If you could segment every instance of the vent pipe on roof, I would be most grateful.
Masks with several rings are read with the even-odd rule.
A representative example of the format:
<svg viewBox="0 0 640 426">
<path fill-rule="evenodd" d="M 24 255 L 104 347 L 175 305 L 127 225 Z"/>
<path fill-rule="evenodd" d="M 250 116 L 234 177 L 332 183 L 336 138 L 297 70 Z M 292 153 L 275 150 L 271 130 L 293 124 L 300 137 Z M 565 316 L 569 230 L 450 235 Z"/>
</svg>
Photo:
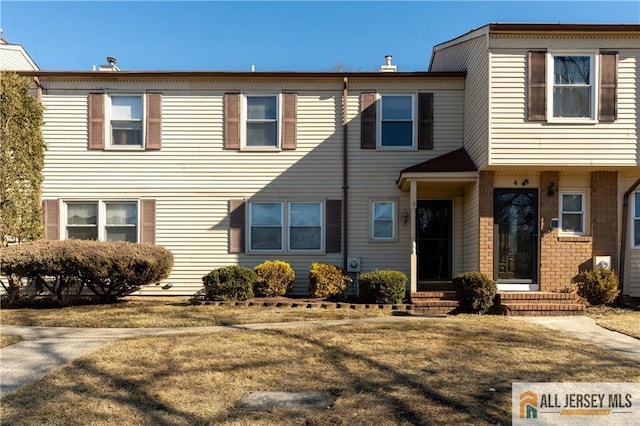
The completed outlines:
<svg viewBox="0 0 640 426">
<path fill-rule="evenodd" d="M 397 65 L 392 65 L 391 63 L 392 59 L 392 55 L 386 55 L 385 58 L 385 64 L 380 67 L 380 72 L 396 72 L 397 70 Z"/>
<path fill-rule="evenodd" d="M 114 57 L 109 56 L 106 58 L 108 65 L 100 65 L 99 67 L 99 71 L 120 71 L 120 70 L 116 65 L 116 58 Z"/>
</svg>

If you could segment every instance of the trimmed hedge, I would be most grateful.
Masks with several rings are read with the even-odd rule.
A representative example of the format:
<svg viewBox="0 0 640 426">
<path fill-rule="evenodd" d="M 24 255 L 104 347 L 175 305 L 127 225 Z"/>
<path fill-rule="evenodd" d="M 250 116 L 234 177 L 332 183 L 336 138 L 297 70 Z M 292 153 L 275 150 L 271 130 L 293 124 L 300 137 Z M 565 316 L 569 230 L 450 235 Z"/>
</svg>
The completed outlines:
<svg viewBox="0 0 640 426">
<path fill-rule="evenodd" d="M 266 261 L 254 268 L 257 275 L 257 279 L 253 287 L 255 295 L 272 297 L 277 296 L 281 296 L 289 291 L 293 290 L 293 285 L 295 277 L 294 271 L 289 263 L 278 260 L 273 261 Z"/>
<path fill-rule="evenodd" d="M 47 289 L 60 304 L 65 305 L 78 299 L 86 288 L 100 302 L 110 302 L 139 290 L 143 286 L 158 282 L 169 276 L 173 266 L 173 254 L 162 246 L 124 242 L 105 242 L 69 239 L 58 241 L 40 241 L 7 247 L 0 250 L 0 271 L 8 278 L 8 285 L 2 284 L 7 292 L 10 304 L 24 296 L 25 287 L 30 287 L 33 293 L 43 295 L 42 289 Z"/>
<path fill-rule="evenodd" d="M 253 287 L 257 279 L 256 273 L 252 270 L 248 268 L 234 265 L 218 268 L 202 277 L 205 293 L 206 300 L 219 300 L 224 301 L 245 300 L 254 298 Z"/>
<path fill-rule="evenodd" d="M 309 272 L 309 292 L 311 296 L 322 298 L 344 298 L 346 294 L 348 284 L 353 280 L 345 273 L 343 269 L 335 265 L 326 263 L 314 262 L 310 265 Z"/>
<path fill-rule="evenodd" d="M 359 283 L 360 297 L 366 301 L 382 304 L 393 304 L 402 302 L 406 292 L 406 287 L 407 277 L 405 273 L 395 270 L 377 270 L 370 272 L 361 274 L 359 278 Z"/>
<path fill-rule="evenodd" d="M 477 313 L 484 313 L 492 307 L 494 298 L 497 292 L 497 286 L 495 282 L 484 274 L 477 272 L 467 272 L 456 275 L 452 280 L 459 303 L 460 309 L 466 312 Z"/>
<path fill-rule="evenodd" d="M 585 271 L 581 272 L 574 280 L 577 285 L 577 291 L 578 295 L 586 299 L 589 304 L 597 306 L 613 302 L 620 292 L 619 287 L 619 280 L 617 275 L 614 270 L 609 270 L 599 266 L 595 270 Z"/>
</svg>

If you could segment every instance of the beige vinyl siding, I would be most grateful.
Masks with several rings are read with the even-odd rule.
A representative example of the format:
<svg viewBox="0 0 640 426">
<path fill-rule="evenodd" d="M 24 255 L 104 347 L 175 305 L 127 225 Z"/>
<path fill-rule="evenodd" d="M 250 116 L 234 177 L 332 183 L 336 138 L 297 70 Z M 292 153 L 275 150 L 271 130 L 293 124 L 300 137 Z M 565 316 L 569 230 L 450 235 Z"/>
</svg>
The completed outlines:
<svg viewBox="0 0 640 426">
<path fill-rule="evenodd" d="M 228 254 L 228 203 L 230 199 L 297 201 L 319 201 L 342 198 L 341 155 L 342 151 L 341 92 L 334 89 L 298 91 L 298 148 L 294 151 L 268 152 L 248 152 L 226 151 L 222 149 L 223 103 L 224 88 L 214 91 L 188 91 L 168 85 L 155 84 L 152 90 L 162 92 L 162 149 L 158 151 L 87 151 L 87 95 L 91 89 L 58 91 L 50 88 L 44 96 L 45 122 L 43 133 L 48 145 L 45 161 L 43 199 L 58 198 L 65 200 L 128 199 L 152 198 L 156 200 L 156 242 L 174 252 L 175 264 L 172 274 L 165 282 L 174 285 L 170 290 L 162 290 L 159 285 L 143 288 L 143 294 L 194 294 L 201 286 L 201 277 L 215 267 L 234 264 L 252 267 L 268 259 L 280 259 L 291 262 L 296 272 L 296 292 L 306 294 L 308 265 L 317 260 L 341 264 L 343 254 Z M 122 91 L 145 91 L 143 86 L 130 85 Z M 261 90 L 279 92 L 281 87 L 263 85 Z"/>
<path fill-rule="evenodd" d="M 479 271 L 479 187 L 477 183 L 474 183 L 465 188 L 464 193 L 464 237 L 463 247 L 464 251 L 463 259 L 464 259 L 463 271 Z"/>
<path fill-rule="evenodd" d="M 490 165 L 545 165 L 632 166 L 640 164 L 638 152 L 637 93 L 638 51 L 626 50 L 619 51 L 618 78 L 618 118 L 614 123 L 574 124 L 529 122 L 526 119 L 526 64 L 527 50 L 502 50 L 491 52 L 491 69 L 490 148 Z"/>
<path fill-rule="evenodd" d="M 640 297 L 640 249 L 629 249 L 628 260 L 629 258 L 628 264 L 627 271 L 625 275 L 625 288 L 623 294 L 632 297 Z"/>
<path fill-rule="evenodd" d="M 0 70 L 38 70 L 37 66 L 30 60 L 21 46 L 0 44 Z"/>
<path fill-rule="evenodd" d="M 487 40 L 486 35 L 481 35 L 450 46 L 435 52 L 434 59 L 430 71 L 466 71 L 467 75 L 465 88 L 464 139 L 464 146 L 478 168 L 483 169 L 488 163 L 488 119 L 487 114 L 489 102 L 488 96 L 489 90 L 489 74 L 488 69 L 489 65 Z"/>
</svg>

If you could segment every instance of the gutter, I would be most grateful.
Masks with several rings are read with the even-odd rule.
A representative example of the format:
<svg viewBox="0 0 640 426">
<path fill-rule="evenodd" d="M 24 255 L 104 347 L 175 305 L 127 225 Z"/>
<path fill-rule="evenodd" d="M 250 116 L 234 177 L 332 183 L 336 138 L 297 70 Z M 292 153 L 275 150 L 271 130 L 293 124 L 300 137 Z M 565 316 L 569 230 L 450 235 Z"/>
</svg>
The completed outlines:
<svg viewBox="0 0 640 426">
<path fill-rule="evenodd" d="M 640 185 L 640 178 L 638 178 L 625 193 L 623 199 L 622 225 L 621 234 L 620 260 L 619 265 L 619 285 L 620 293 L 617 300 L 621 301 L 623 297 L 625 265 L 627 242 L 629 215 L 629 197 Z"/>
<path fill-rule="evenodd" d="M 343 266 L 345 270 L 347 269 L 348 253 L 348 118 L 347 113 L 348 91 L 348 77 L 344 76 L 343 81 L 342 110 L 343 140 L 343 184 L 342 182 L 343 195 Z"/>
</svg>

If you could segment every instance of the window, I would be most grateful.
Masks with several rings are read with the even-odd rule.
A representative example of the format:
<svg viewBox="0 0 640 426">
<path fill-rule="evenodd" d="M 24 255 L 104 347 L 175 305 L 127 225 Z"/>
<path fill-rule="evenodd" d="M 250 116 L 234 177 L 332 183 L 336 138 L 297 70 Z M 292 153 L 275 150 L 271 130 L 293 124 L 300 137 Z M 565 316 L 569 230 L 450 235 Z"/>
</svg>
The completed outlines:
<svg viewBox="0 0 640 426">
<path fill-rule="evenodd" d="M 635 247 L 640 247 L 640 192 L 634 193 L 633 202 L 633 245 Z"/>
<path fill-rule="evenodd" d="M 555 118 L 591 118 L 593 109 L 593 77 L 592 66 L 593 60 L 592 56 L 575 56 L 553 55 L 553 116 Z"/>
<path fill-rule="evenodd" d="M 322 204 L 317 202 L 308 202 L 304 203 L 292 202 L 289 205 L 289 249 L 293 251 L 299 250 L 310 251 L 318 251 L 322 249 Z"/>
<path fill-rule="evenodd" d="M 143 148 L 143 100 L 142 96 L 128 95 L 112 95 L 109 97 L 110 105 L 109 111 L 110 115 L 110 146 L 119 148 L 130 147 Z"/>
<path fill-rule="evenodd" d="M 576 234 L 581 235 L 585 234 L 585 194 L 581 193 L 560 193 L 560 210 L 561 214 L 560 221 L 560 233 Z"/>
<path fill-rule="evenodd" d="M 88 202 L 66 202 L 66 238 L 87 239 L 106 241 L 121 241 L 138 242 L 138 206 L 137 202 L 96 201 Z"/>
<path fill-rule="evenodd" d="M 371 239 L 375 241 L 387 241 L 395 239 L 395 231 L 396 227 L 395 222 L 395 201 L 373 201 L 371 204 Z"/>
<path fill-rule="evenodd" d="M 282 250 L 283 219 L 282 214 L 282 203 L 279 202 L 275 203 L 250 203 L 250 250 Z"/>
<path fill-rule="evenodd" d="M 414 147 L 414 119 L 413 115 L 414 107 L 414 99 L 413 95 L 382 95 L 380 98 L 381 107 L 380 122 L 380 146 L 396 148 L 401 147 Z"/>
<path fill-rule="evenodd" d="M 273 95 L 271 96 L 246 96 L 246 124 L 245 147 L 278 147 L 278 96 Z"/>
<path fill-rule="evenodd" d="M 317 252 L 323 250 L 324 215 L 322 202 L 251 202 L 250 206 L 249 221 L 249 246 L 251 251 L 276 251 L 307 252 L 312 251 Z M 287 209 L 286 217 L 282 214 L 285 204 Z M 284 246 L 283 241 L 287 241 L 287 247 Z"/>
</svg>

